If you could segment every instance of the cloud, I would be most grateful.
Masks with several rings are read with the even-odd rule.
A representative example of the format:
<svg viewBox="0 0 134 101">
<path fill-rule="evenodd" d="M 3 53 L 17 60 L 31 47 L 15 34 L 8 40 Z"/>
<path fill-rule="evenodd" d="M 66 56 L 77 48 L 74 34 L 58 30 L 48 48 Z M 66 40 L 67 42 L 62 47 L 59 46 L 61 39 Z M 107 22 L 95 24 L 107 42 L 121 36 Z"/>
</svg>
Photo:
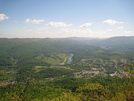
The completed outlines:
<svg viewBox="0 0 134 101">
<path fill-rule="evenodd" d="M 6 19 L 9 19 L 9 17 L 4 14 L 0 14 L 0 21 L 2 21 Z"/>
<path fill-rule="evenodd" d="M 67 28 L 65 29 L 61 29 L 61 31 L 59 33 L 60 37 L 64 36 L 65 38 L 65 36 L 68 37 L 91 37 L 89 36 L 94 35 L 94 32 L 91 31 L 91 29 L 83 29 L 77 28 L 79 29 L 73 29 Z"/>
<path fill-rule="evenodd" d="M 48 29 L 48 27 L 47 27 L 43 28 L 39 28 L 36 30 L 41 30 L 39 31 L 44 30 Z"/>
<path fill-rule="evenodd" d="M 103 21 L 103 24 L 108 24 L 113 25 L 119 23 L 123 23 L 125 22 L 120 22 L 113 20 L 110 19 Z"/>
<path fill-rule="evenodd" d="M 125 27 L 122 26 L 120 27 L 119 27 L 115 30 L 121 30 Z"/>
<path fill-rule="evenodd" d="M 92 32 L 91 29 L 87 29 L 87 32 Z"/>
<path fill-rule="evenodd" d="M 41 19 L 43 20 L 39 20 L 33 19 L 35 20 L 27 19 L 26 19 L 24 23 L 29 23 L 38 24 L 44 21 L 46 20 Z"/>
<path fill-rule="evenodd" d="M 132 31 L 123 31 L 126 33 L 132 33 Z"/>
<path fill-rule="evenodd" d="M 90 24 L 92 23 L 86 23 L 82 25 L 81 24 L 80 28 L 85 28 L 92 25 Z"/>
<path fill-rule="evenodd" d="M 111 36 L 105 31 L 100 30 L 102 31 L 93 31 L 90 29 L 82 29 L 78 28 L 80 29 L 62 29 L 61 32 L 59 32 L 58 36 L 59 34 L 61 38 L 62 36 L 67 37 L 94 37 L 105 38 L 103 37 L 107 38 Z"/>
<path fill-rule="evenodd" d="M 107 31 L 112 31 L 112 29 L 107 29 Z"/>
<path fill-rule="evenodd" d="M 49 25 L 52 26 L 56 28 L 57 27 L 67 27 L 72 26 L 72 24 L 68 24 L 68 25 L 62 22 L 50 22 L 47 24 L 45 25 Z"/>
</svg>

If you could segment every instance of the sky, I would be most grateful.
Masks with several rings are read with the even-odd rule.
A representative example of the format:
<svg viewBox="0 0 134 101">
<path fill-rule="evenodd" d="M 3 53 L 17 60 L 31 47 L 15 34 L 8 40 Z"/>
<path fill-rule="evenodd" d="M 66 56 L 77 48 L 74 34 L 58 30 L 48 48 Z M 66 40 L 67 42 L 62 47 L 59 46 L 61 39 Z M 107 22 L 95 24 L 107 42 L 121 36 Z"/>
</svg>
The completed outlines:
<svg viewBox="0 0 134 101">
<path fill-rule="evenodd" d="M 134 36 L 134 0 L 0 0 L 0 38 L 56 38 L 77 37 L 88 37 L 107 38 L 117 36 Z"/>
</svg>

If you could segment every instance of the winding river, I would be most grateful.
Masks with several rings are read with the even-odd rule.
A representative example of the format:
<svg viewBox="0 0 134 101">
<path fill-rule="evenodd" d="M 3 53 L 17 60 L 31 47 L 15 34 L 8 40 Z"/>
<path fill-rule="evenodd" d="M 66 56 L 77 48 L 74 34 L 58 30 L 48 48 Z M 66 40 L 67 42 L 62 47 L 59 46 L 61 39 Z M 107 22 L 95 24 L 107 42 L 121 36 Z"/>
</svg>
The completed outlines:
<svg viewBox="0 0 134 101">
<path fill-rule="evenodd" d="M 72 54 L 71 55 L 68 59 L 67 63 L 70 64 L 71 64 L 71 63 L 73 59 L 71 58 L 75 55 Z"/>
</svg>

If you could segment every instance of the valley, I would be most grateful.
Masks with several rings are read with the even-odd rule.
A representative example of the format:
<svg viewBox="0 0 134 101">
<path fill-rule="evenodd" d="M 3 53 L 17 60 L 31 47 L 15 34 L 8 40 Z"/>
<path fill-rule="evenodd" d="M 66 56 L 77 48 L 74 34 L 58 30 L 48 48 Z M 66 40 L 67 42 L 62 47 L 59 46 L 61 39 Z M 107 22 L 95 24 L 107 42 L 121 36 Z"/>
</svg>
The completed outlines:
<svg viewBox="0 0 134 101">
<path fill-rule="evenodd" d="M 96 85 L 95 88 L 98 92 L 95 92 L 96 96 L 101 96 L 103 101 L 114 101 L 114 99 L 119 99 L 119 96 L 114 96 L 120 94 L 124 97 L 124 100 L 127 96 L 132 97 L 134 96 L 130 95 L 125 96 L 124 90 L 130 91 L 134 92 L 134 89 L 132 85 L 133 79 L 130 79 L 131 82 L 128 81 L 127 77 L 131 78 L 133 76 L 134 52 L 133 53 L 134 47 L 134 37 L 114 37 L 109 39 L 73 38 L 54 38 L 38 39 L 40 38 L 34 39 L 12 39 L 0 38 L 0 68 L 1 74 L 0 78 L 1 84 L 1 92 L 0 100 L 6 99 L 8 100 L 14 98 L 21 101 L 21 99 L 27 99 L 27 101 L 43 101 L 43 99 L 50 101 L 60 101 L 57 99 L 63 99 L 65 95 L 70 97 L 69 101 L 72 99 L 76 99 L 76 101 L 83 101 L 84 95 L 85 94 L 84 89 L 90 89 L 89 86 Z M 111 98 L 107 98 L 108 94 L 104 95 L 99 95 L 98 90 L 101 85 L 101 92 L 109 92 Z M 126 85 L 131 84 L 124 89 L 122 85 L 126 86 Z M 76 97 L 80 95 L 82 97 Z M 86 88 L 81 88 L 85 86 Z M 90 92 L 91 95 L 93 92 Z M 3 84 L 5 87 L 4 89 Z M 133 88 L 130 90 L 128 89 Z"/>
</svg>

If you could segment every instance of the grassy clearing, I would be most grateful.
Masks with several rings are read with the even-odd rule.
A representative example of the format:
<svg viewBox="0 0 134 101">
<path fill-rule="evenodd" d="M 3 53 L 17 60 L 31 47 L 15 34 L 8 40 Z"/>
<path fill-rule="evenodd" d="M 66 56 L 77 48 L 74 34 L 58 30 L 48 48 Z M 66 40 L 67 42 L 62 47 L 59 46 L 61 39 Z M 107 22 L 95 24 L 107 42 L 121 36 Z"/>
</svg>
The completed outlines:
<svg viewBox="0 0 134 101">
<path fill-rule="evenodd" d="M 43 61 L 48 63 L 52 65 L 51 68 L 56 66 L 58 68 L 63 68 L 70 69 L 66 67 L 59 67 L 59 65 L 64 65 L 66 63 L 67 59 L 69 56 L 69 54 L 59 53 L 51 53 L 48 57 L 43 54 L 38 55 L 40 56 L 35 57 L 35 59 Z M 35 66 L 34 69 L 36 72 L 39 72 L 45 69 L 45 68 L 49 68 L 51 67 L 43 66 Z"/>
<path fill-rule="evenodd" d="M 34 70 L 36 71 L 34 72 L 38 72 L 44 69 L 45 68 L 49 68 L 46 66 L 35 66 Z"/>
<path fill-rule="evenodd" d="M 64 64 L 67 60 L 68 54 L 60 53 L 52 53 L 48 56 L 50 57 L 46 57 L 44 54 L 41 54 L 34 59 L 43 60 L 45 62 L 46 62 L 52 65 L 58 65 L 62 63 Z"/>
</svg>

